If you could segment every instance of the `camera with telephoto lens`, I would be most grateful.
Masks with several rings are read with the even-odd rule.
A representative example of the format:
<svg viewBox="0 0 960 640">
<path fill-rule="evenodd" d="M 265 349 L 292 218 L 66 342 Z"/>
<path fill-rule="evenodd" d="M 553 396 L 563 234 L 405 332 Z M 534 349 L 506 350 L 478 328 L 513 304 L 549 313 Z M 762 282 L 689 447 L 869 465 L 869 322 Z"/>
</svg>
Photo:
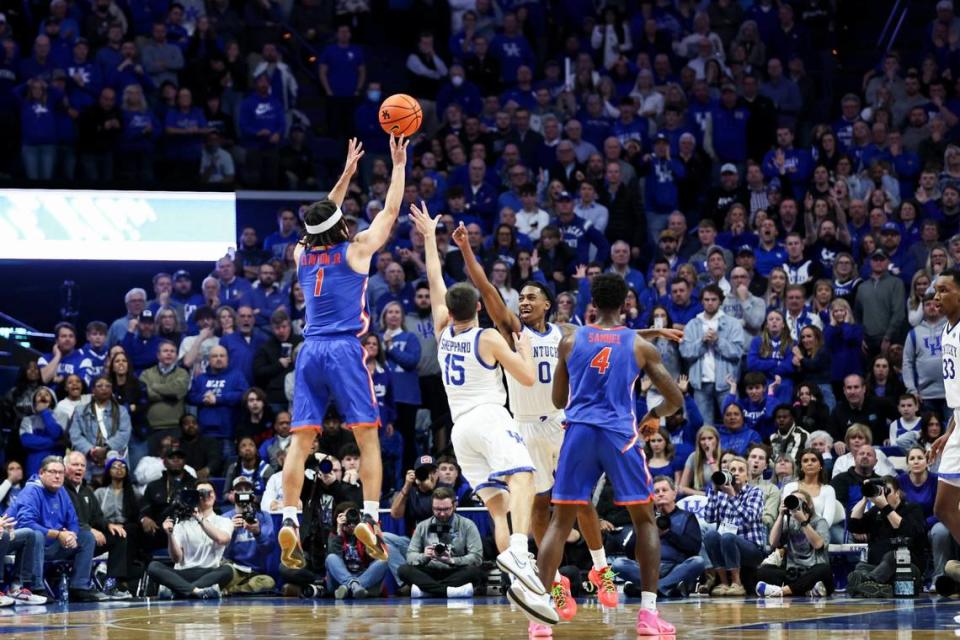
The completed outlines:
<svg viewBox="0 0 960 640">
<path fill-rule="evenodd" d="M 733 485 L 734 480 L 733 476 L 729 471 L 721 470 L 713 473 L 711 477 L 713 485 L 717 487 Z"/>
<path fill-rule="evenodd" d="M 345 525 L 355 526 L 359 524 L 361 520 L 361 515 L 359 510 L 355 508 L 351 508 L 344 511 L 345 517 Z"/>
<path fill-rule="evenodd" d="M 807 504 L 795 495 L 788 495 L 784 500 L 784 505 L 788 511 L 793 512 L 800 510 L 807 511 Z"/>
<path fill-rule="evenodd" d="M 195 489 L 182 489 L 177 494 L 174 501 L 171 506 L 172 515 L 171 516 L 175 523 L 192 517 L 199 506 L 200 496 L 200 491 Z"/>
<path fill-rule="evenodd" d="M 436 535 L 438 539 L 438 543 L 434 545 L 434 551 L 437 556 L 443 556 L 451 551 L 450 544 L 452 540 L 451 532 L 453 527 L 449 522 L 445 523 L 434 519 L 428 527 L 428 532 Z"/>
<path fill-rule="evenodd" d="M 882 494 L 887 497 L 891 492 L 890 489 L 882 479 L 867 479 L 862 486 L 862 494 L 864 497 L 872 499 Z"/>
<path fill-rule="evenodd" d="M 258 522 L 255 498 L 254 493 L 242 492 L 235 493 L 235 501 L 239 514 L 248 524 L 254 524 Z"/>
<path fill-rule="evenodd" d="M 321 474 L 330 474 L 333 470 L 333 464 L 331 460 L 327 458 L 325 458 L 319 462 L 318 468 Z"/>
<path fill-rule="evenodd" d="M 448 547 L 442 543 L 438 543 L 434 545 L 434 552 L 437 557 L 446 555 L 448 551 Z"/>
</svg>

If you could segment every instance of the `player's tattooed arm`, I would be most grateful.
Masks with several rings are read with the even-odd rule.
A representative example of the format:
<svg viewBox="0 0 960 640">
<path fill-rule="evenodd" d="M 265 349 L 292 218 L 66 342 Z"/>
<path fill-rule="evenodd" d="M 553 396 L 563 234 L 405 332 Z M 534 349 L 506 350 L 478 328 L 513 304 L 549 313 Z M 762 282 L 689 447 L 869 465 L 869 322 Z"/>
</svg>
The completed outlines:
<svg viewBox="0 0 960 640">
<path fill-rule="evenodd" d="M 431 218 L 425 203 L 421 201 L 420 207 L 412 203 L 410 217 L 418 231 L 423 234 L 425 242 L 425 251 L 428 285 L 429 283 L 435 335 L 439 336 L 449 323 L 449 312 L 445 304 L 445 300 L 447 291 L 443 277 L 436 238 L 436 227 L 440 217 Z"/>
<path fill-rule="evenodd" d="M 452 234 L 452 239 L 460 250 L 463 257 L 468 277 L 479 291 L 485 308 L 489 316 L 509 345 L 513 346 L 513 334 L 521 332 L 522 326 L 518 317 L 507 308 L 499 292 L 487 277 L 482 266 L 477 259 L 469 243 L 466 229 L 462 221 Z"/>
<path fill-rule="evenodd" d="M 683 406 L 683 394 L 674 378 L 664 365 L 657 349 L 651 343 L 639 338 L 635 343 L 635 353 L 638 365 L 644 370 L 654 386 L 664 398 L 664 402 L 657 406 L 655 411 L 651 411 L 657 418 L 672 415 Z"/>
<path fill-rule="evenodd" d="M 356 172 L 358 163 L 364 154 L 362 142 L 359 142 L 356 137 L 349 140 L 344 170 L 338 181 L 331 190 L 328 195 L 328 199 L 340 207 L 344 200 L 353 176 Z"/>
<path fill-rule="evenodd" d="M 558 359 L 557 366 L 554 373 L 552 393 L 552 400 L 555 407 L 559 409 L 566 407 L 569 399 L 569 374 L 567 366 L 567 360 L 572 350 L 576 336 L 573 332 L 567 334 L 562 338 L 558 348 Z"/>
</svg>

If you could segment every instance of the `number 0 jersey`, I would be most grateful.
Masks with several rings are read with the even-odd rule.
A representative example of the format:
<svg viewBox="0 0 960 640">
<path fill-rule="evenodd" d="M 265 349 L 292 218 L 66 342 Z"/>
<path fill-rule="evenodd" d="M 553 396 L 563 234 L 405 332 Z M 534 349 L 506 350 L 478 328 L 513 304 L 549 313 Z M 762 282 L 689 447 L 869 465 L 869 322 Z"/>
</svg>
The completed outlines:
<svg viewBox="0 0 960 640">
<path fill-rule="evenodd" d="M 454 329 L 451 324 L 440 336 L 438 342 L 438 359 L 452 417 L 454 421 L 473 409 L 482 405 L 493 405 L 504 406 L 507 400 L 502 371 L 498 364 L 490 365 L 481 360 L 478 349 L 480 337 L 484 329 L 473 327 L 458 334 L 454 334 Z"/>
<path fill-rule="evenodd" d="M 326 247 L 316 247 L 304 251 L 299 260 L 297 277 L 306 300 L 304 337 L 309 338 L 348 334 L 361 335 L 369 329 L 369 318 L 366 308 L 366 298 L 367 276 L 356 272 L 349 266 L 346 255 L 349 241 Z"/>
<path fill-rule="evenodd" d="M 960 409 L 960 378 L 958 374 L 960 370 L 960 325 L 950 327 L 949 322 L 944 327 L 941 340 L 942 348 L 942 368 L 946 403 L 952 409 Z"/>
<path fill-rule="evenodd" d="M 617 435 L 620 446 L 630 446 L 636 437 L 636 427 L 634 387 L 640 372 L 634 353 L 635 331 L 624 327 L 605 328 L 589 325 L 577 329 L 574 345 L 567 362 L 570 384 L 569 400 L 565 412 L 568 423 L 581 423 L 597 427 L 606 432 Z"/>
<path fill-rule="evenodd" d="M 511 412 L 518 421 L 537 421 L 542 418 L 555 415 L 561 412 L 553 405 L 552 396 L 553 379 L 558 359 L 558 347 L 563 335 L 559 327 L 547 322 L 545 332 L 541 334 L 527 326 L 523 326 L 522 331 L 530 336 L 533 359 L 536 365 L 537 380 L 532 387 L 523 387 L 508 373 L 506 377 L 509 392 L 509 404 Z"/>
</svg>

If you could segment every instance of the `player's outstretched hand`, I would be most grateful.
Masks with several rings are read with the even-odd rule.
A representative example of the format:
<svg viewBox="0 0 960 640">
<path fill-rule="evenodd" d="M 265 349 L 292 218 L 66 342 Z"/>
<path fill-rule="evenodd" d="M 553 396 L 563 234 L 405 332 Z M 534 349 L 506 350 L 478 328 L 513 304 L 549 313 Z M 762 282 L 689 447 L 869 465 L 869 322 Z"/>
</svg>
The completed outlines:
<svg viewBox="0 0 960 640">
<path fill-rule="evenodd" d="M 413 220 L 414 224 L 418 231 L 426 237 L 435 237 L 436 227 L 441 217 L 431 218 L 425 202 L 421 201 L 419 208 L 416 204 L 411 203 L 410 208 L 410 216 Z"/>
<path fill-rule="evenodd" d="M 647 340 L 653 340 L 659 338 L 661 338 L 678 343 L 682 341 L 684 334 L 683 330 L 670 328 L 650 328 L 648 329 L 641 329 L 637 331 L 639 336 Z"/>
<path fill-rule="evenodd" d="M 468 236 L 467 231 L 462 220 L 452 233 L 452 238 L 455 244 L 462 250 L 468 245 Z"/>
<path fill-rule="evenodd" d="M 346 160 L 346 171 L 352 174 L 356 172 L 358 163 L 364 154 L 363 145 L 357 138 L 351 138 L 348 143 L 348 148 Z"/>
<path fill-rule="evenodd" d="M 391 156 L 394 166 L 406 165 L 406 152 L 409 141 L 402 133 L 398 138 L 392 135 L 389 136 L 389 140 Z"/>
<path fill-rule="evenodd" d="M 639 425 L 639 431 L 641 438 L 645 441 L 647 441 L 660 431 L 660 418 L 651 411 L 642 419 Z"/>
</svg>

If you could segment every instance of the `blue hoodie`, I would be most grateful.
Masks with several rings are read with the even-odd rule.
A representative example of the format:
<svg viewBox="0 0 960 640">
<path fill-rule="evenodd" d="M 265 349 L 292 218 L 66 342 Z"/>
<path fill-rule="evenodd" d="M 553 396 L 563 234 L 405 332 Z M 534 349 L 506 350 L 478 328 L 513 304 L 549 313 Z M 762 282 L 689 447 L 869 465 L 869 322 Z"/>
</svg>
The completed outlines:
<svg viewBox="0 0 960 640">
<path fill-rule="evenodd" d="M 417 368 L 420 359 L 421 349 L 419 339 L 412 332 L 402 331 L 392 338 L 390 349 L 386 351 L 386 362 L 393 384 L 394 401 L 406 404 L 417 405 L 421 404 L 421 398 Z"/>
<path fill-rule="evenodd" d="M 60 442 L 64 432 L 63 428 L 56 419 L 51 409 L 46 409 L 39 413 L 25 417 L 21 422 L 19 431 L 21 443 L 27 452 L 24 470 L 25 475 L 29 477 L 38 471 L 43 458 L 50 455 L 63 455 L 64 449 Z"/>
<path fill-rule="evenodd" d="M 48 490 L 38 481 L 33 480 L 28 482 L 6 514 L 15 519 L 19 528 L 27 528 L 42 533 L 45 537 L 50 530 L 68 530 L 79 535 L 79 523 L 76 511 L 66 489 L 62 487 L 54 492 Z M 46 545 L 57 544 L 56 540 L 47 538 Z"/>
<path fill-rule="evenodd" d="M 231 368 L 240 371 L 247 381 L 253 380 L 253 363 L 255 354 L 259 347 L 267 341 L 267 336 L 261 331 L 254 328 L 249 340 L 238 331 L 221 338 L 219 344 L 227 350 L 228 358 Z"/>
<path fill-rule="evenodd" d="M 721 405 L 721 413 L 725 412 L 728 406 L 735 403 L 739 406 L 744 415 L 745 428 L 755 431 L 766 442 L 776 429 L 773 419 L 773 412 L 778 403 L 775 396 L 764 395 L 762 403 L 755 403 L 748 397 L 738 398 L 732 394 L 727 394 Z"/>
<path fill-rule="evenodd" d="M 274 567 L 268 563 L 274 550 L 274 526 L 271 516 L 258 509 L 256 514 L 260 527 L 260 533 L 257 537 L 244 528 L 235 529 L 230 542 L 224 552 L 224 558 L 239 565 L 252 568 L 258 573 L 269 573 Z M 232 519 L 237 512 L 235 508 L 221 514 L 227 518 Z"/>
<path fill-rule="evenodd" d="M 717 427 L 720 438 L 721 451 L 733 451 L 739 456 L 745 457 L 749 446 L 753 443 L 762 443 L 762 439 L 758 433 L 745 425 L 738 431 L 732 431 L 723 424 Z"/>
<path fill-rule="evenodd" d="M 120 344 L 126 352 L 134 368 L 136 375 L 139 375 L 144 370 L 157 364 L 157 353 L 161 338 L 157 335 L 147 338 L 143 338 L 138 331 L 134 333 L 127 332 Z"/>
<path fill-rule="evenodd" d="M 271 134 L 279 134 L 282 138 L 285 126 L 285 115 L 282 103 L 271 95 L 263 97 L 255 93 L 243 100 L 240 106 L 238 122 L 239 126 L 241 143 L 246 147 L 260 149 L 279 146 L 270 142 L 268 137 L 261 137 L 256 134 L 262 130 L 268 130 Z"/>
<path fill-rule="evenodd" d="M 187 397 L 188 403 L 198 406 L 198 420 L 204 436 L 216 438 L 233 438 L 237 409 L 248 386 L 247 380 L 234 366 L 223 371 L 215 372 L 212 369 L 194 379 Z M 213 392 L 217 399 L 214 405 L 203 404 L 203 397 L 208 392 Z"/>
</svg>

